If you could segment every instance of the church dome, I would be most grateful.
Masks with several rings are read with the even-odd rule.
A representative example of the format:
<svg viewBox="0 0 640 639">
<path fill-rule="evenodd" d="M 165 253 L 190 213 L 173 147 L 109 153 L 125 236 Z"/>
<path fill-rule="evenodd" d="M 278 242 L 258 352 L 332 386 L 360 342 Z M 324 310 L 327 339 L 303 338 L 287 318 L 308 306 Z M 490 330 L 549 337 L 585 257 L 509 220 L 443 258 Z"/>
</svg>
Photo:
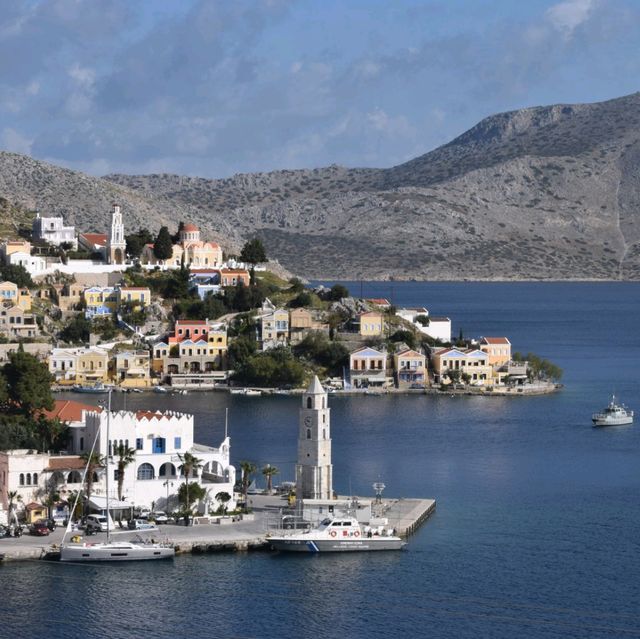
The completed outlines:
<svg viewBox="0 0 640 639">
<path fill-rule="evenodd" d="M 188 223 L 184 225 L 182 230 L 185 232 L 199 232 L 199 228 L 195 225 L 191 223 Z"/>
</svg>

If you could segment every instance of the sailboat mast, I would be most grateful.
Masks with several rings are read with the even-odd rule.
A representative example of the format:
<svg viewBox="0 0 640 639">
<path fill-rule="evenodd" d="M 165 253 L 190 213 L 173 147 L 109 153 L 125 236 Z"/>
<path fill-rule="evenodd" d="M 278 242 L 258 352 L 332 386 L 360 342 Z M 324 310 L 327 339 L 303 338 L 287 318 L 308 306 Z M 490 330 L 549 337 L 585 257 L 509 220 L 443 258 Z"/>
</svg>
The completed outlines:
<svg viewBox="0 0 640 639">
<path fill-rule="evenodd" d="M 106 436 L 106 459 L 105 463 L 106 473 L 106 501 L 107 535 L 107 543 L 110 538 L 110 525 L 109 502 L 109 455 L 111 451 L 109 450 L 110 432 L 111 399 L 113 390 L 109 389 L 108 396 L 108 406 Z"/>
</svg>

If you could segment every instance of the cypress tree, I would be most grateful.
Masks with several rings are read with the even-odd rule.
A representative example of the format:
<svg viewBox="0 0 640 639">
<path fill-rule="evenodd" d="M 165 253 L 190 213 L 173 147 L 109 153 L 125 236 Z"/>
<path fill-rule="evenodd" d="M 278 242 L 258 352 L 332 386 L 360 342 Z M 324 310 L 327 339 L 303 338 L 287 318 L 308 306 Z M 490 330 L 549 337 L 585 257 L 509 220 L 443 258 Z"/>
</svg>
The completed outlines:
<svg viewBox="0 0 640 639">
<path fill-rule="evenodd" d="M 166 260 L 171 258 L 173 253 L 173 245 L 167 226 L 162 226 L 154 243 L 153 253 L 158 260 Z"/>
</svg>

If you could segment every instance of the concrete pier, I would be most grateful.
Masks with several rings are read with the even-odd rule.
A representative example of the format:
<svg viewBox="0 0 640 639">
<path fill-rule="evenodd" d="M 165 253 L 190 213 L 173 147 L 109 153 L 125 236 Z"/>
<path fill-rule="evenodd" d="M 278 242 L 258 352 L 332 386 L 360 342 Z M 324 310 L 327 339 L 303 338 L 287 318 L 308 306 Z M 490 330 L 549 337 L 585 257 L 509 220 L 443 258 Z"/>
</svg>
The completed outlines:
<svg viewBox="0 0 640 639">
<path fill-rule="evenodd" d="M 116 529 L 111 536 L 115 539 L 128 540 L 138 535 L 144 538 L 152 538 L 159 541 L 169 540 L 174 543 L 178 554 L 189 553 L 199 554 L 240 551 L 246 552 L 270 550 L 267 535 L 270 523 L 287 504 L 286 499 L 279 496 L 251 495 L 249 500 L 254 516 L 249 520 L 235 521 L 226 525 L 208 523 L 185 526 L 173 524 L 160 526 L 156 530 L 131 531 Z M 387 518 L 389 527 L 395 528 L 398 535 L 405 537 L 411 535 L 435 511 L 435 500 L 431 499 L 385 499 L 374 505 L 375 515 Z M 4 555 L 4 561 L 44 559 L 53 546 L 60 546 L 64 530 L 59 528 L 48 536 L 36 537 L 26 534 L 20 538 L 0 538 L 0 555 Z M 83 538 L 90 542 L 105 541 L 106 533 L 102 533 Z"/>
</svg>

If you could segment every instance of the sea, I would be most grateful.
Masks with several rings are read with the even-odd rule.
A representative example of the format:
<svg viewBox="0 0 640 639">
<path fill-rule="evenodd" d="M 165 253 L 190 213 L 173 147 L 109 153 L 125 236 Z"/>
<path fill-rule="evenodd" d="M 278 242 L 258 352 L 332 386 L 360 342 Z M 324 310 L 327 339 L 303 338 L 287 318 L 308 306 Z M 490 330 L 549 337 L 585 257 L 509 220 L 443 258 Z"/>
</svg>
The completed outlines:
<svg viewBox="0 0 640 639">
<path fill-rule="evenodd" d="M 335 487 L 341 494 L 373 495 L 372 483 L 383 481 L 385 497 L 436 498 L 437 511 L 413 536 L 404 552 L 298 556 L 266 553 L 179 556 L 172 562 L 92 566 L 29 562 L 0 565 L 0 637 L 93 638 L 257 637 L 365 639 L 399 637 L 471 639 L 640 637 L 640 424 L 598 429 L 591 426 L 590 414 L 605 406 L 612 392 L 631 407 L 640 410 L 640 283 L 387 283 L 345 282 L 353 295 L 388 299 L 398 306 L 426 306 L 432 315 L 452 318 L 454 336 L 508 336 L 515 350 L 548 358 L 564 370 L 562 391 L 542 397 L 484 397 L 407 395 L 330 397 Z M 300 397 L 242 397 L 219 392 L 173 397 L 144 394 L 113 396 L 128 408 L 166 408 L 195 413 L 196 441 L 217 446 L 223 437 L 226 408 L 234 463 L 246 459 L 280 468 L 275 482 L 293 479 Z"/>
</svg>

